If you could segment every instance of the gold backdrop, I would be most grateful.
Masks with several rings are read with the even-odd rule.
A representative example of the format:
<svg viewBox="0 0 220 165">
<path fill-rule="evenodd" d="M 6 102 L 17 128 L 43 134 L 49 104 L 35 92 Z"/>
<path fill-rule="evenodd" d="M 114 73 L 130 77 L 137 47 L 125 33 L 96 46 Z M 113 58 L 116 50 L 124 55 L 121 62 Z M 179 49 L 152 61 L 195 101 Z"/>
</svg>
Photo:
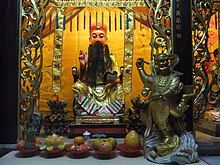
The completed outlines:
<svg viewBox="0 0 220 165">
<path fill-rule="evenodd" d="M 72 103 L 74 96 L 72 89 L 73 78 L 72 75 L 72 68 L 75 64 L 79 68 L 78 55 L 79 51 L 82 50 L 87 51 L 89 43 L 89 18 L 91 14 L 91 23 L 95 23 L 95 21 L 102 22 L 103 16 L 104 14 L 104 22 L 109 28 L 107 33 L 109 50 L 116 55 L 117 60 L 119 67 L 123 65 L 124 53 L 124 11 L 120 8 L 107 8 L 87 7 L 78 9 L 79 13 L 72 15 L 72 11 L 76 9 L 72 8 L 65 9 L 66 17 L 67 18 L 65 29 L 63 32 L 62 64 L 61 81 L 61 89 L 58 93 L 54 93 L 52 89 L 52 67 L 54 43 L 54 34 L 53 29 L 55 25 L 55 20 L 56 8 L 48 7 L 49 11 L 47 17 L 43 42 L 44 42 L 43 53 L 43 80 L 40 89 L 40 98 L 38 107 L 42 112 L 50 110 L 46 103 L 50 99 L 57 99 L 66 101 L 68 104 L 65 110 L 72 112 Z M 150 48 L 151 30 L 147 26 L 146 21 L 141 21 L 141 19 L 135 19 L 134 26 L 133 60 L 132 79 L 132 92 L 125 94 L 126 110 L 131 106 L 131 99 L 139 95 L 142 89 L 143 85 L 139 77 L 136 67 L 136 62 L 137 58 L 143 58 L 150 63 L 150 56 L 151 46 Z M 135 7 L 134 11 L 136 18 L 142 18 L 142 20 L 146 20 L 147 7 Z M 72 113 L 69 113 L 69 117 L 72 117 Z M 111 25 L 109 23 L 109 19 L 111 19 Z M 69 18 L 68 15 L 72 16 Z M 150 72 L 147 66 L 148 71 Z"/>
</svg>

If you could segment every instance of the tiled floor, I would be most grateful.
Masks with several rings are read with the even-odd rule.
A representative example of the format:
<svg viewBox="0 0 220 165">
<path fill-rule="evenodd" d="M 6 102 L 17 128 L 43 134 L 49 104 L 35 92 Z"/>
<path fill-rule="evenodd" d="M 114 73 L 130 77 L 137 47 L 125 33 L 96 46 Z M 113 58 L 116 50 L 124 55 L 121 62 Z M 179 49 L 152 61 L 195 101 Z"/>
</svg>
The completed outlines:
<svg viewBox="0 0 220 165">
<path fill-rule="evenodd" d="M 207 163 L 209 165 L 220 165 L 220 156 L 200 156 L 200 159 Z"/>
</svg>

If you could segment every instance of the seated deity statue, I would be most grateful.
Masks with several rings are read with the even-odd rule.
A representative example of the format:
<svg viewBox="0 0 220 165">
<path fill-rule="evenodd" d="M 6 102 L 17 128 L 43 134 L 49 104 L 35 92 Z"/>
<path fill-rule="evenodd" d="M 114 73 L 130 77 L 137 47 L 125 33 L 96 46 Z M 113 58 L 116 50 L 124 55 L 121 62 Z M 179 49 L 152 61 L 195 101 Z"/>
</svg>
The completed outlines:
<svg viewBox="0 0 220 165">
<path fill-rule="evenodd" d="M 75 115 L 80 116 L 119 116 L 123 114 L 124 110 L 124 97 L 120 80 L 119 75 L 117 62 L 113 53 L 110 53 L 109 48 L 107 44 L 107 26 L 98 23 L 90 26 L 90 44 L 88 50 L 88 54 L 84 51 L 81 50 L 78 57 L 80 65 L 79 72 L 77 67 L 73 67 L 72 70 L 74 81 L 72 89 L 75 94 L 74 104 L 73 107 Z"/>
<path fill-rule="evenodd" d="M 189 133 L 185 134 L 188 136 L 182 135 L 186 132 L 185 128 L 184 113 L 188 108 L 190 106 L 186 103 L 195 96 L 194 94 L 189 92 L 185 92 L 185 87 L 180 80 L 181 73 L 173 70 L 174 65 L 178 61 L 178 57 L 174 55 L 168 55 L 163 53 L 155 55 L 154 59 L 151 64 L 152 68 L 152 74 L 147 74 L 144 69 L 144 59 L 140 58 L 137 60 L 136 65 L 139 72 L 140 77 L 144 85 L 142 92 L 142 96 L 148 96 L 147 107 L 145 111 L 147 117 L 145 122 L 146 128 L 144 135 L 144 140 L 145 145 L 144 147 L 145 157 L 147 157 L 153 161 L 160 163 L 161 159 L 164 163 L 165 162 L 170 159 L 169 155 L 172 155 L 172 159 L 176 159 L 177 155 L 176 154 L 181 152 L 186 155 L 185 150 L 195 149 L 190 147 L 190 145 L 195 146 L 197 145 L 195 143 L 189 144 L 187 139 L 184 142 L 183 137 L 189 137 L 192 141 L 194 140 Z M 184 156 L 184 158 L 178 157 L 178 159 L 186 159 Z M 192 151 L 192 153 L 196 153 L 196 151 Z"/>
</svg>

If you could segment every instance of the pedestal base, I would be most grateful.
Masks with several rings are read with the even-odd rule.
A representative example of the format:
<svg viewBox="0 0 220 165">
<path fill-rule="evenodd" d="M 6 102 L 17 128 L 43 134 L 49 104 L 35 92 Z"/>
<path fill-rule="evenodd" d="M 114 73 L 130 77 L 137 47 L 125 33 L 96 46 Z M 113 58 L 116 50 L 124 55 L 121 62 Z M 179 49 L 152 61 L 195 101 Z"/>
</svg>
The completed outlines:
<svg viewBox="0 0 220 165">
<path fill-rule="evenodd" d="M 111 116 L 107 117 L 97 116 L 76 116 L 75 120 L 75 124 L 119 124 L 120 122 L 120 117 L 118 116 Z"/>
<path fill-rule="evenodd" d="M 220 137 L 220 122 L 215 122 L 209 121 L 202 119 L 199 121 L 198 130 L 209 135 L 217 137 Z"/>
<path fill-rule="evenodd" d="M 72 124 L 69 126 L 70 134 L 69 132 L 68 138 L 73 138 L 76 136 L 82 136 L 83 132 L 88 131 L 91 133 L 91 137 L 94 138 L 100 137 L 101 138 L 113 137 L 118 138 L 124 138 L 127 132 L 126 128 L 127 124 L 123 123 L 117 124 L 108 124 L 96 123 L 94 124 Z"/>
</svg>

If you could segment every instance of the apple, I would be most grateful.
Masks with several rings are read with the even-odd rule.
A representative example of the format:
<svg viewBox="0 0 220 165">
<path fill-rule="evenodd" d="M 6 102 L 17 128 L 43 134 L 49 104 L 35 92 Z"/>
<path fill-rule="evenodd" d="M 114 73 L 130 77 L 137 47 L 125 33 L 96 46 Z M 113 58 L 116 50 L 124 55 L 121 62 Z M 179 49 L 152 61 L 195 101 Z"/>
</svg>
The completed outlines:
<svg viewBox="0 0 220 165">
<path fill-rule="evenodd" d="M 110 151 L 113 149 L 112 146 L 112 144 L 107 140 L 103 140 L 99 145 L 98 150 L 101 151 L 105 152 Z"/>
<path fill-rule="evenodd" d="M 99 149 L 99 145 L 102 141 L 102 139 L 101 138 L 97 138 L 93 140 L 93 146 L 94 150 L 98 150 Z"/>
<path fill-rule="evenodd" d="M 114 137 L 110 137 L 106 140 L 110 143 L 111 143 L 113 151 L 115 148 L 116 150 L 117 145 L 117 141 Z"/>
<path fill-rule="evenodd" d="M 23 140 L 19 140 L 17 143 L 16 147 L 18 150 L 23 148 L 25 143 L 25 141 Z"/>
<path fill-rule="evenodd" d="M 38 147 L 42 144 L 39 137 L 38 136 L 35 140 L 35 145 Z"/>
</svg>

